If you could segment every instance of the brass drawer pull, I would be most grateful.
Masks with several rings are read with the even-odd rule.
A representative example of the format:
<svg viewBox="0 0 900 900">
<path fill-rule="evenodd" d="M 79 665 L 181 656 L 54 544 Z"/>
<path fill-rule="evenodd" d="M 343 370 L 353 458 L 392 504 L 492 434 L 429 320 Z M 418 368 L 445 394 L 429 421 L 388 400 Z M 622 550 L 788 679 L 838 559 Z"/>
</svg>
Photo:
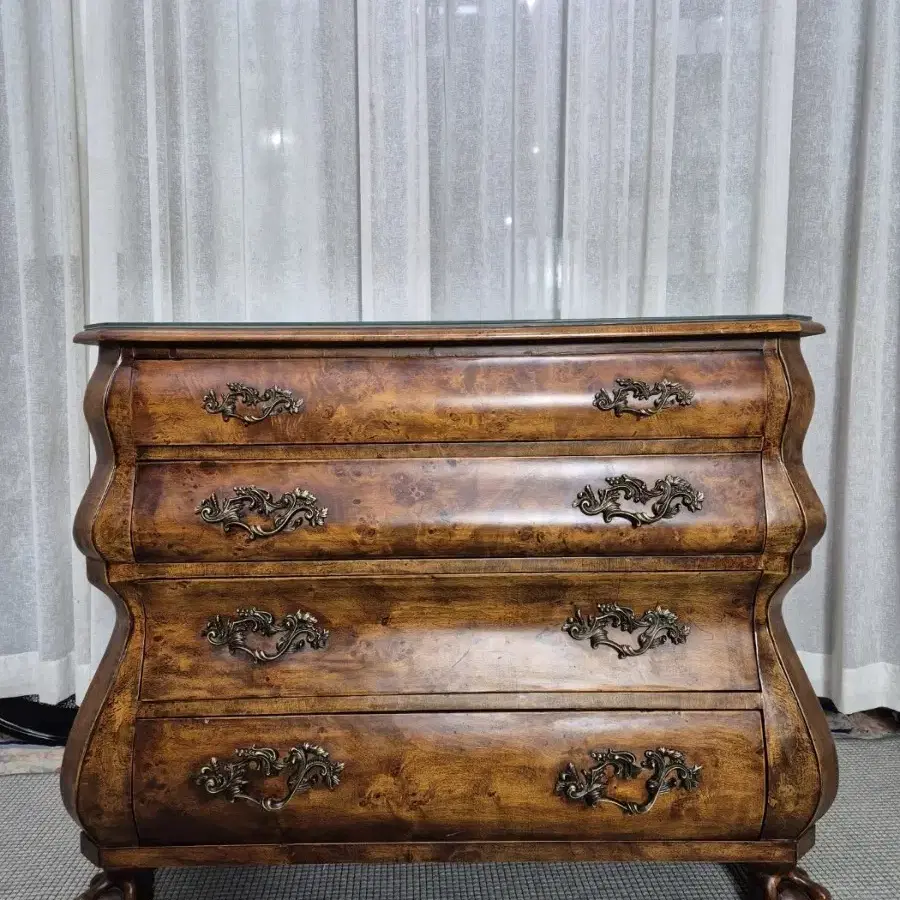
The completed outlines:
<svg viewBox="0 0 900 900">
<path fill-rule="evenodd" d="M 651 384 L 626 377 L 615 378 L 616 389 L 611 393 L 602 389 L 594 396 L 593 405 L 600 411 L 613 411 L 617 418 L 626 413 L 642 418 L 649 417 L 658 413 L 665 409 L 677 406 L 686 407 L 692 404 L 694 397 L 694 391 L 686 388 L 678 382 L 671 382 L 664 379 Z M 650 401 L 649 405 L 631 405 L 635 400 L 644 403 Z"/>
<path fill-rule="evenodd" d="M 247 655 L 256 663 L 272 662 L 289 653 L 299 652 L 305 649 L 324 649 L 327 645 L 330 632 L 318 626 L 317 619 L 309 613 L 301 611 L 276 619 L 272 613 L 251 607 L 237 610 L 236 619 L 229 616 L 216 615 L 208 621 L 201 633 L 213 647 L 226 647 L 232 655 L 239 652 Z M 247 645 L 247 638 L 253 632 L 267 637 L 280 636 L 271 652 Z"/>
<path fill-rule="evenodd" d="M 648 813 L 659 796 L 677 789 L 693 792 L 699 785 L 701 766 L 688 766 L 682 752 L 661 747 L 655 750 L 646 750 L 640 765 L 633 753 L 626 751 L 591 751 L 590 755 L 596 764 L 588 770 L 579 770 L 569 762 L 557 778 L 554 792 L 571 801 L 584 802 L 589 808 L 604 803 L 615 805 L 628 815 Z M 651 773 L 645 784 L 647 799 L 642 803 L 617 799 L 608 793 L 610 782 L 613 778 L 624 780 L 635 780 L 645 770 Z"/>
<path fill-rule="evenodd" d="M 219 397 L 214 389 L 209 389 L 203 397 L 202 407 L 208 414 L 221 414 L 224 421 L 234 418 L 248 426 L 281 414 L 298 414 L 303 410 L 305 400 L 299 398 L 295 399 L 291 390 L 280 388 L 276 385 L 265 389 L 261 392 L 256 388 L 239 382 L 227 383 L 228 392 Z M 237 413 L 236 407 L 239 401 L 248 407 L 259 408 L 259 415 Z"/>
<path fill-rule="evenodd" d="M 596 615 L 584 616 L 580 609 L 576 609 L 574 616 L 568 618 L 561 628 L 574 639 L 580 641 L 589 640 L 592 648 L 606 646 L 615 649 L 619 659 L 641 655 L 669 641 L 673 644 L 685 644 L 692 626 L 678 621 L 676 614 L 660 606 L 646 611 L 638 618 L 632 609 L 618 604 L 599 604 Z M 608 633 L 610 626 L 632 634 L 639 628 L 645 629 L 637 636 L 637 647 L 610 640 Z"/>
<path fill-rule="evenodd" d="M 304 793 L 314 787 L 327 787 L 333 790 L 340 782 L 339 776 L 345 764 L 332 761 L 327 751 L 316 745 L 305 743 L 298 747 L 291 748 L 283 760 L 275 749 L 253 747 L 237 749 L 230 759 L 220 760 L 213 756 L 191 779 L 209 795 L 223 795 L 229 803 L 241 800 L 254 804 L 269 812 L 281 810 L 296 794 Z M 287 774 L 287 793 L 281 798 L 269 797 L 257 798 L 245 792 L 252 776 L 266 778 L 283 774 Z"/>
<path fill-rule="evenodd" d="M 601 515 L 607 524 L 615 518 L 623 518 L 630 522 L 634 528 L 675 517 L 684 508 L 692 512 L 701 511 L 704 495 L 692 487 L 689 482 L 679 476 L 669 475 L 657 480 L 651 490 L 643 480 L 627 475 L 606 478 L 609 487 L 596 492 L 589 484 L 577 494 L 573 505 L 586 515 L 593 516 Z M 622 500 L 643 504 L 653 501 L 650 512 L 625 510 L 620 505 Z"/>
<path fill-rule="evenodd" d="M 305 521 L 312 527 L 323 527 L 329 509 L 317 506 L 317 498 L 307 490 L 298 488 L 284 494 L 276 501 L 271 493 L 251 485 L 233 488 L 235 496 L 220 501 L 215 493 L 198 505 L 196 512 L 205 523 L 221 524 L 225 534 L 235 528 L 246 530 L 251 539 L 269 537 L 283 531 L 288 532 L 298 529 Z M 248 524 L 242 520 L 250 512 L 272 519 L 272 527 L 268 529 L 256 524 Z"/>
</svg>

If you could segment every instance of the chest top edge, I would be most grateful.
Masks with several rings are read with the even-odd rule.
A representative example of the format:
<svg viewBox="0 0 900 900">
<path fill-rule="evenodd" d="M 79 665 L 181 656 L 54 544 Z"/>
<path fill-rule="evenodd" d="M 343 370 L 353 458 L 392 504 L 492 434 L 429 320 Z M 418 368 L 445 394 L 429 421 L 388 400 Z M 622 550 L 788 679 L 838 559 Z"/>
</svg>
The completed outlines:
<svg viewBox="0 0 900 900">
<path fill-rule="evenodd" d="M 220 344 L 291 346 L 366 344 L 391 345 L 517 343 L 586 341 L 590 342 L 756 337 L 799 337 L 823 333 L 824 327 L 805 316 L 770 316 L 766 317 L 733 317 L 641 319 L 444 323 L 439 322 L 310 324 L 266 323 L 101 323 L 89 325 L 73 339 L 78 344 L 162 344 L 171 345 Z"/>
</svg>

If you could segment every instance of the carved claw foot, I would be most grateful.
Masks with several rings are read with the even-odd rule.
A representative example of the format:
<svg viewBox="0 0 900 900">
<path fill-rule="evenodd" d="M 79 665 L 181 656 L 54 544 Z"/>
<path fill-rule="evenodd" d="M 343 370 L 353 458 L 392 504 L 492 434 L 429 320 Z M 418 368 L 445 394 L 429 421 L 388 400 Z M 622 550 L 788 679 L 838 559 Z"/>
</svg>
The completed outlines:
<svg viewBox="0 0 900 900">
<path fill-rule="evenodd" d="M 100 872 L 94 876 L 85 892 L 79 895 L 75 900 L 152 900 L 154 872 L 150 869 L 146 870 Z"/>
<path fill-rule="evenodd" d="M 802 897 L 811 900 L 832 900 L 831 895 L 824 887 L 813 881 L 805 870 L 798 867 L 787 871 L 764 871 L 759 873 L 762 884 L 763 894 L 763 900 L 791 900 L 795 897 Z"/>
</svg>

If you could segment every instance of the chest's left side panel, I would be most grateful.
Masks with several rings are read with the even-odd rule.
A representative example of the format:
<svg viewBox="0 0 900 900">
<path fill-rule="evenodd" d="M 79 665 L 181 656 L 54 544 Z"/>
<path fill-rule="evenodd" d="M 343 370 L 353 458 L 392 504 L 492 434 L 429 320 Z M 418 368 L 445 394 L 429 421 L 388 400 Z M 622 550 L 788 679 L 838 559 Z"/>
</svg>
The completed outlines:
<svg viewBox="0 0 900 900">
<path fill-rule="evenodd" d="M 81 706 L 66 747 L 61 774 L 62 796 L 69 813 L 89 836 L 106 847 L 135 844 L 136 836 L 132 806 L 132 746 L 140 683 L 145 623 L 139 598 L 128 587 L 109 584 L 106 558 L 133 560 L 129 525 L 135 472 L 135 449 L 132 434 L 132 352 L 129 348 L 103 345 L 85 395 L 84 408 L 95 450 L 95 468 L 75 518 L 74 539 L 86 559 L 89 582 L 109 596 L 115 606 L 116 620 L 111 640 Z"/>
</svg>

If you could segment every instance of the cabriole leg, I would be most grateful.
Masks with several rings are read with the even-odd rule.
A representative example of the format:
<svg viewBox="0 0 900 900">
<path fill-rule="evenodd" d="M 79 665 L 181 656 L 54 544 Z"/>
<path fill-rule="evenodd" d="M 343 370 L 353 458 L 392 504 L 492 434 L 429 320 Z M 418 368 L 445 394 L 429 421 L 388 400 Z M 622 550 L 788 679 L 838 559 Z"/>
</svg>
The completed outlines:
<svg viewBox="0 0 900 900">
<path fill-rule="evenodd" d="M 138 870 L 116 870 L 99 872 L 92 880 L 87 890 L 78 896 L 75 900 L 152 900 L 154 873 L 154 869 L 142 869 Z"/>
<path fill-rule="evenodd" d="M 831 895 L 823 886 L 812 880 L 805 870 L 798 867 L 787 869 L 756 869 L 762 888 L 761 900 L 788 900 L 797 897 L 803 897 L 809 900 L 832 900 Z"/>
</svg>

